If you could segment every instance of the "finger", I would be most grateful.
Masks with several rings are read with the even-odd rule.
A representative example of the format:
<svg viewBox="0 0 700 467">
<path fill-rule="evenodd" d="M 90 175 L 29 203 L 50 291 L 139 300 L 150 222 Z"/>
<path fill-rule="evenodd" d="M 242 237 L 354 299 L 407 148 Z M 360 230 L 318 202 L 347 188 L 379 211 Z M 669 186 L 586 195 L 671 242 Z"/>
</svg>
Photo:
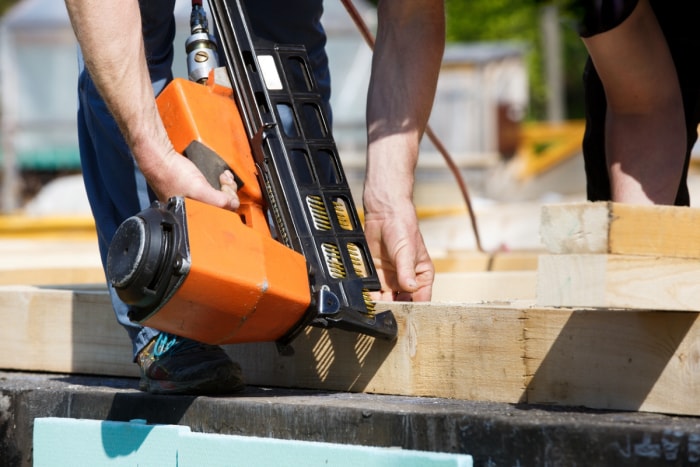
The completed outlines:
<svg viewBox="0 0 700 467">
<path fill-rule="evenodd" d="M 412 293 L 412 301 L 421 302 L 427 302 L 431 301 L 432 297 L 432 285 L 430 284 L 418 288 L 415 292 Z"/>
<path fill-rule="evenodd" d="M 236 211 L 240 206 L 240 200 L 235 192 L 231 193 L 223 191 L 220 192 L 226 196 L 223 207 L 229 210 Z"/>
<path fill-rule="evenodd" d="M 395 295 L 393 291 L 389 290 L 382 290 L 370 292 L 370 296 L 371 300 L 376 302 L 381 301 L 394 301 Z"/>
<path fill-rule="evenodd" d="M 199 201 L 221 208 L 233 211 L 237 210 L 240 206 L 240 202 L 238 197 L 235 192 L 231 193 L 227 191 L 220 191 L 212 188 L 210 191 L 197 198 Z"/>
<path fill-rule="evenodd" d="M 236 193 L 238 188 L 234 178 L 233 173 L 229 170 L 225 170 L 219 177 L 219 181 L 223 191 L 224 188 L 230 189 Z"/>
<path fill-rule="evenodd" d="M 404 292 L 398 291 L 394 293 L 394 296 L 393 301 L 412 302 L 413 300 L 413 294 L 408 292 Z"/>
<path fill-rule="evenodd" d="M 238 197 L 237 190 L 238 188 L 233 175 L 231 171 L 227 170 L 220 175 L 219 180 L 221 187 L 221 192 L 227 196 L 225 203 L 224 208 L 234 210 L 238 209 L 240 205 L 240 201 Z"/>
</svg>

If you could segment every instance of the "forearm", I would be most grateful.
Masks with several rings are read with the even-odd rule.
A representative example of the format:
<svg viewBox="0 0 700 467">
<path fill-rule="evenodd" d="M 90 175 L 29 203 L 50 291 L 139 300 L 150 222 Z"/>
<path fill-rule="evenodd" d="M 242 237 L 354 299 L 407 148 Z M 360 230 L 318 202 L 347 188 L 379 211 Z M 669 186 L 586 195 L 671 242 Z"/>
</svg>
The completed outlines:
<svg viewBox="0 0 700 467">
<path fill-rule="evenodd" d="M 367 114 L 367 135 L 368 139 L 367 168 L 364 200 L 366 208 L 372 210 L 398 199 L 411 201 L 415 167 L 417 162 L 420 142 L 430 114 L 444 49 L 444 6 L 442 0 L 408 0 L 396 1 L 388 0 L 379 3 L 379 25 L 372 65 L 372 77 L 368 91 Z M 392 184 L 389 180 L 396 180 L 397 184 Z"/>
<path fill-rule="evenodd" d="M 141 19 L 138 1 L 66 0 L 66 4 L 74 31 L 80 45 L 85 63 L 91 77 L 116 121 L 140 168 L 147 176 L 159 173 L 159 168 L 164 162 L 172 147 L 158 115 L 146 62 L 141 27 Z"/>
</svg>

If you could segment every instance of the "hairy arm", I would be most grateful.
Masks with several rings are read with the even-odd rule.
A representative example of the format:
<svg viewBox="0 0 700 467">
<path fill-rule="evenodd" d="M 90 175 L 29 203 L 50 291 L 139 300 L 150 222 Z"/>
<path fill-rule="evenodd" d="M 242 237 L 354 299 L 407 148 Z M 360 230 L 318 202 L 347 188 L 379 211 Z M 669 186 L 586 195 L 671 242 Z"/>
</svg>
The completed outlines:
<svg viewBox="0 0 700 467">
<path fill-rule="evenodd" d="M 83 54 L 86 66 L 96 86 L 118 124 L 139 167 L 152 189 L 161 200 L 177 195 L 185 196 L 223 208 L 237 209 L 239 203 L 232 176 L 222 174 L 222 191 L 214 189 L 192 163 L 174 150 L 158 113 L 147 67 L 141 30 L 141 19 L 138 0 L 65 0 L 70 20 Z"/>
<path fill-rule="evenodd" d="M 414 172 L 417 162 L 420 142 L 431 110 L 444 49 L 445 25 L 443 0 L 387 0 L 378 3 L 379 24 L 373 61 L 367 108 L 367 167 L 363 199 L 365 214 L 365 230 L 383 288 L 380 299 L 393 299 L 397 291 L 397 299 L 431 300 L 434 269 L 419 229 L 413 199 Z"/>
</svg>

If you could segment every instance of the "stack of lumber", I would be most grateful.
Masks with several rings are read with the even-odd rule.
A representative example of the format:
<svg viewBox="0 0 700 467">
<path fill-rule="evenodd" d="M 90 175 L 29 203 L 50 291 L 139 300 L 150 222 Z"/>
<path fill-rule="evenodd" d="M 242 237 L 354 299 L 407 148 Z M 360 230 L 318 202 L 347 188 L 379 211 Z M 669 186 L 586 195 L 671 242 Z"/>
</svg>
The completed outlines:
<svg viewBox="0 0 700 467">
<path fill-rule="evenodd" d="M 595 307 L 689 311 L 700 311 L 700 210 L 683 207 L 663 206 L 636 206 L 604 202 L 594 203 L 550 205 L 542 208 L 541 236 L 549 254 L 541 255 L 539 261 L 538 304 L 544 306 Z"/>
<path fill-rule="evenodd" d="M 98 249 L 94 223 L 91 217 L 37 217 L 18 215 L 0 216 L 0 278 L 0 284 L 32 284 L 36 285 L 94 283 L 105 283 Z"/>
<path fill-rule="evenodd" d="M 105 277 L 101 264 L 96 239 L 87 240 L 64 238 L 29 239 L 25 238 L 4 239 L 0 242 L 0 285 L 18 284 L 51 285 L 93 283 L 105 283 Z"/>
<path fill-rule="evenodd" d="M 579 205 L 546 206 L 543 211 L 542 234 L 550 252 L 542 255 L 539 270 L 438 274 L 433 303 L 380 303 L 377 308 L 393 310 L 400 330 L 396 341 L 390 342 L 338 330 L 308 329 L 293 342 L 294 356 L 279 356 L 273 343 L 255 343 L 226 346 L 228 353 L 240 362 L 249 385 L 304 388 L 515 403 L 547 404 L 692 415 L 700 415 L 700 370 L 700 326 L 697 322 L 697 288 L 689 238 L 698 212 L 685 208 L 630 208 L 611 204 L 586 203 Z M 101 287 L 70 287 L 0 286 L 0 369 L 137 376 L 127 336 L 114 319 L 107 292 Z M 662 242 L 675 249 L 656 250 Z"/>
</svg>

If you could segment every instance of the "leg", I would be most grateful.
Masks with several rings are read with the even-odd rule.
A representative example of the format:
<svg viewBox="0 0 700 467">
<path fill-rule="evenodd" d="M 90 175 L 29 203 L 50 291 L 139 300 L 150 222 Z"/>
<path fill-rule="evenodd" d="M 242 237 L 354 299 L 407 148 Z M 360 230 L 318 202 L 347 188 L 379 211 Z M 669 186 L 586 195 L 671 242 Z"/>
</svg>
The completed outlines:
<svg viewBox="0 0 700 467">
<path fill-rule="evenodd" d="M 104 267 L 110 241 L 119 225 L 128 217 L 149 206 L 155 197 L 138 168 L 116 124 L 98 93 L 88 73 L 83 68 L 79 83 L 79 135 L 84 181 L 97 227 L 100 251 Z M 134 356 L 141 370 L 140 389 L 154 393 L 229 393 L 243 388 L 240 366 L 233 362 L 220 347 L 202 344 L 136 325 L 128 319 L 128 308 L 110 287 L 112 303 L 119 322 L 124 326 L 132 340 Z M 173 42 L 175 27 L 173 15 L 174 0 L 153 0 L 140 2 L 143 35 L 151 80 L 156 96 L 172 78 Z"/>
<path fill-rule="evenodd" d="M 666 38 L 675 64 L 683 100 L 685 119 L 686 143 L 685 160 L 682 177 L 677 191 L 675 205 L 690 205 L 690 199 L 686 180 L 692 149 L 697 139 L 697 129 L 700 122 L 700 69 L 696 66 L 697 58 L 700 53 L 700 39 L 690 31 L 694 31 L 696 26 L 696 19 L 700 14 L 700 2 L 685 2 L 681 4 L 659 0 L 651 0 L 652 6 Z"/>
<path fill-rule="evenodd" d="M 584 72 L 585 130 L 582 145 L 586 176 L 587 188 L 587 197 L 589 201 L 598 201 L 611 200 L 610 181 L 607 164 L 605 146 L 605 120 L 607 105 L 603 86 L 593 64 L 589 59 L 586 64 Z"/>
<path fill-rule="evenodd" d="M 100 253 L 104 267 L 110 241 L 118 226 L 128 217 L 149 206 L 155 198 L 134 161 L 117 126 L 80 60 L 78 129 L 83 177 L 97 229 Z M 174 0 L 141 2 L 142 21 L 144 37 L 149 59 L 149 67 L 156 95 L 172 78 L 173 40 L 175 32 L 175 24 L 172 15 Z M 110 288 L 110 294 L 118 322 L 126 329 L 132 341 L 134 356 L 159 332 L 133 324 L 127 317 L 128 308 Z"/>
<path fill-rule="evenodd" d="M 685 121 L 680 89 L 674 64 L 665 39 L 648 1 L 640 0 L 629 16 L 618 27 L 583 39 L 604 86 L 607 103 L 605 123 L 605 150 L 611 185 L 611 197 L 613 201 L 650 204 L 674 204 L 683 172 L 686 149 Z"/>
</svg>

